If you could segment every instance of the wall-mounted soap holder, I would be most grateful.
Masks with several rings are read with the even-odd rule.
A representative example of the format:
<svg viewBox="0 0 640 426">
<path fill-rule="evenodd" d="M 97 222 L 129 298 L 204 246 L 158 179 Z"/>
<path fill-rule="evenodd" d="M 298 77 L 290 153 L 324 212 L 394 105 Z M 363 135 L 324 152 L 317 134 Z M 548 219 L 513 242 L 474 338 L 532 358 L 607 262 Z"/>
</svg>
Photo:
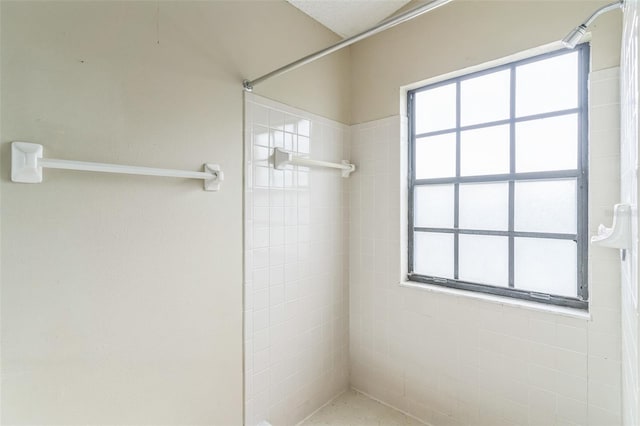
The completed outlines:
<svg viewBox="0 0 640 426">
<path fill-rule="evenodd" d="M 600 246 L 620 249 L 622 260 L 626 259 L 626 252 L 631 246 L 631 207 L 626 204 L 615 204 L 614 209 L 613 222 L 611 227 L 609 228 L 601 224 L 598 228 L 598 234 L 591 238 L 591 243 Z"/>
</svg>

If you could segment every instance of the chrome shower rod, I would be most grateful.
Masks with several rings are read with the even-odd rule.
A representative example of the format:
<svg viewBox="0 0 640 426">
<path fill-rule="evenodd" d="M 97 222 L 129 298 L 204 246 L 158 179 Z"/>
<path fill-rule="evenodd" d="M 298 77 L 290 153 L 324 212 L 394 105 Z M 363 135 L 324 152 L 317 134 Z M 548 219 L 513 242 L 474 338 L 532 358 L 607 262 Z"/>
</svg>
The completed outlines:
<svg viewBox="0 0 640 426">
<path fill-rule="evenodd" d="M 434 0 L 416 7 L 402 14 L 386 19 L 373 27 L 319 51 L 304 57 L 253 80 L 243 80 L 243 86 L 246 91 L 252 91 L 255 86 L 269 79 L 280 75 L 314 61 L 350 45 L 367 38 L 373 35 L 410 20 L 447 3 L 453 0 Z"/>
</svg>

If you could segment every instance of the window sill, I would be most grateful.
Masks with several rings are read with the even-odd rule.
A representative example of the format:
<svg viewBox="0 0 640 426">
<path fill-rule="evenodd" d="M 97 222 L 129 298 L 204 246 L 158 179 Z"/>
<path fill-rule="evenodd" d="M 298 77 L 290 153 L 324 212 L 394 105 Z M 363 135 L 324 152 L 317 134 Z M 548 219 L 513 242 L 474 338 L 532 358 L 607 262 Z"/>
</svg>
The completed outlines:
<svg viewBox="0 0 640 426">
<path fill-rule="evenodd" d="M 532 302 L 494 295 L 480 293 L 430 284 L 421 283 L 412 281 L 402 281 L 398 284 L 402 287 L 417 289 L 425 291 L 483 301 L 489 303 L 525 309 L 539 312 L 543 312 L 588 321 L 592 318 L 588 311 L 572 308 L 551 305 L 547 305 L 540 303 Z"/>
</svg>

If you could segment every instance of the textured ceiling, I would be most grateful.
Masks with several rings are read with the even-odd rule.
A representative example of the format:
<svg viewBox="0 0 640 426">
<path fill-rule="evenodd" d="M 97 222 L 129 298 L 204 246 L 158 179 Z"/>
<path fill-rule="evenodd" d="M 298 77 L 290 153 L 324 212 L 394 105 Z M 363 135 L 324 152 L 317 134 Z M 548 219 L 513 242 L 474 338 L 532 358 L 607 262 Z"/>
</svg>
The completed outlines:
<svg viewBox="0 0 640 426">
<path fill-rule="evenodd" d="M 356 34 L 371 27 L 389 16 L 394 12 L 409 2 L 409 0 L 286 0 L 291 4 L 342 37 L 348 37 Z"/>
</svg>

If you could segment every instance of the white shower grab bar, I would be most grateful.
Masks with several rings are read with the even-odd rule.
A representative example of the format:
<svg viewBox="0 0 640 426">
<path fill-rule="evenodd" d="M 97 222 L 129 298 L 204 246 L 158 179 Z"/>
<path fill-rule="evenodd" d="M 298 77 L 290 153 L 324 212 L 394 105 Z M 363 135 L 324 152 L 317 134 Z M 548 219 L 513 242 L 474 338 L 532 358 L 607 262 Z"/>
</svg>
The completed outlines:
<svg viewBox="0 0 640 426">
<path fill-rule="evenodd" d="M 225 177 L 218 164 L 204 164 L 202 172 L 123 165 L 42 158 L 43 152 L 43 145 L 24 142 L 12 142 L 12 161 L 11 178 L 12 182 L 29 183 L 42 183 L 42 168 L 48 168 L 123 174 L 199 179 L 204 180 L 204 189 L 208 191 L 216 191 L 220 189 L 220 184 Z"/>
<path fill-rule="evenodd" d="M 340 163 L 335 163 L 318 160 L 313 160 L 293 155 L 292 153 L 285 151 L 279 148 L 274 148 L 274 167 L 277 169 L 281 169 L 288 165 L 315 166 L 339 169 L 342 170 L 342 177 L 348 178 L 350 174 L 356 170 L 356 166 L 350 163 L 346 160 L 344 160 Z"/>
</svg>

